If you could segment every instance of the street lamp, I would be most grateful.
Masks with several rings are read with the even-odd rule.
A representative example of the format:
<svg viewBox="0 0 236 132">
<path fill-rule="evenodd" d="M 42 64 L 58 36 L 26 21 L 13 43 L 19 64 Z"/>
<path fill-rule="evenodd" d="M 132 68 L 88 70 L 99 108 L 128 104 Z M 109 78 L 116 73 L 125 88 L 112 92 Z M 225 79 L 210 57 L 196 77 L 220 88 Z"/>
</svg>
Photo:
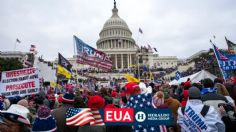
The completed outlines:
<svg viewBox="0 0 236 132">
<path fill-rule="evenodd" d="M 139 57 L 141 54 L 139 50 L 137 53 L 137 57 L 136 55 L 137 59 L 137 63 L 138 69 L 138 79 L 140 79 L 140 74 L 139 61 L 140 58 Z"/>
</svg>

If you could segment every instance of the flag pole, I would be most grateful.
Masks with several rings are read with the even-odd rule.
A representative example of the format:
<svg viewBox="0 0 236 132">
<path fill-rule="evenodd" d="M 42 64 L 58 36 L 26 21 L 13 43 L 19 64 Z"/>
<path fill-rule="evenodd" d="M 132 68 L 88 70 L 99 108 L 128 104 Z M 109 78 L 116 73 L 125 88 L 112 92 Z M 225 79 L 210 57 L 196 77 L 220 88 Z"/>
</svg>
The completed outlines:
<svg viewBox="0 0 236 132">
<path fill-rule="evenodd" d="M 225 79 L 226 79 L 223 72 L 222 68 L 220 66 L 218 58 L 216 54 L 216 52 L 214 48 L 214 44 L 215 45 L 210 39 L 210 41 L 213 47 L 213 51 L 217 60 L 218 65 L 222 75 L 225 81 Z"/>
<path fill-rule="evenodd" d="M 139 34 L 139 29 L 137 33 L 136 45 L 138 48 L 138 65 L 137 63 L 138 69 L 138 78 L 140 81 L 140 75 L 139 62 L 139 52 L 140 52 L 138 44 L 139 36 L 140 32 Z"/>
<path fill-rule="evenodd" d="M 76 90 L 78 87 L 78 65 L 77 60 L 76 47 L 76 43 L 74 38 L 73 37 L 73 41 L 74 45 L 73 43 L 74 49 L 74 53 L 76 65 Z"/>
<path fill-rule="evenodd" d="M 15 41 L 14 47 L 14 51 L 16 51 L 16 47 L 17 41 Z"/>
</svg>

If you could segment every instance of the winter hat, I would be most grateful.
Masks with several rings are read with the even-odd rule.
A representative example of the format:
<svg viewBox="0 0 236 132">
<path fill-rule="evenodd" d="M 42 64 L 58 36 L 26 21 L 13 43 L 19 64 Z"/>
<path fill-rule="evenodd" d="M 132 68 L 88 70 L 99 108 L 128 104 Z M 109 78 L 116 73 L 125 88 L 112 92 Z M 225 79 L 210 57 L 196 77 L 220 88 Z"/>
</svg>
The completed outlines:
<svg viewBox="0 0 236 132">
<path fill-rule="evenodd" d="M 141 94 L 143 94 L 147 92 L 147 88 L 145 84 L 142 82 L 140 82 L 139 85 L 140 91 L 141 89 Z"/>
<path fill-rule="evenodd" d="M 19 101 L 18 100 L 17 104 L 21 105 L 27 108 L 29 107 L 28 102 L 26 99 L 23 99 Z"/>
<path fill-rule="evenodd" d="M 103 108 L 105 104 L 105 100 L 100 96 L 90 96 L 88 102 L 88 107 L 91 108 L 98 108 L 96 109 L 100 108 Z"/>
<path fill-rule="evenodd" d="M 53 101 L 55 101 L 56 98 L 55 98 L 54 94 L 48 94 L 47 96 L 48 100 Z"/>
<path fill-rule="evenodd" d="M 72 93 L 66 93 L 62 98 L 62 102 L 67 103 L 73 103 L 74 101 L 74 94 Z"/>
<path fill-rule="evenodd" d="M 50 115 L 51 111 L 50 108 L 46 107 L 48 106 L 43 105 L 41 106 L 40 106 L 37 112 L 38 117 L 41 118 L 46 118 Z"/>
<path fill-rule="evenodd" d="M 138 86 L 137 84 L 133 82 L 128 82 L 130 83 L 126 83 L 124 92 L 127 94 L 132 94 L 130 95 L 135 94 L 140 92 L 139 84 Z"/>
<path fill-rule="evenodd" d="M 28 126 L 30 126 L 30 122 L 27 117 L 28 117 L 29 112 L 30 113 L 28 109 L 25 107 L 21 105 L 16 104 L 12 104 L 6 111 L 0 111 L 1 115 L 2 116 L 8 119 L 9 119 L 25 124 Z"/>
<path fill-rule="evenodd" d="M 200 90 L 196 87 L 191 87 L 191 89 L 190 87 L 188 91 L 189 99 L 201 99 L 201 94 Z"/>
<path fill-rule="evenodd" d="M 147 88 L 147 93 L 152 93 L 152 88 L 153 87 L 149 86 Z"/>
<path fill-rule="evenodd" d="M 122 92 L 120 93 L 120 97 L 122 97 L 126 95 L 124 94 L 126 93 Z"/>
<path fill-rule="evenodd" d="M 67 92 L 72 93 L 74 92 L 74 86 L 71 84 L 65 84 L 64 86 Z"/>
<path fill-rule="evenodd" d="M 159 91 L 153 96 L 152 101 L 152 106 L 155 108 L 157 108 L 163 104 L 164 104 L 164 93 L 161 91 Z"/>
<path fill-rule="evenodd" d="M 114 91 L 112 91 L 111 96 L 113 97 L 117 97 L 118 95 L 118 93 Z"/>
<path fill-rule="evenodd" d="M 56 121 L 52 115 L 51 114 L 50 108 L 46 107 L 48 106 L 43 105 L 41 106 L 40 106 L 37 113 L 38 117 L 35 119 L 32 130 L 34 132 L 52 132 L 56 131 L 57 127 L 56 126 Z"/>
</svg>

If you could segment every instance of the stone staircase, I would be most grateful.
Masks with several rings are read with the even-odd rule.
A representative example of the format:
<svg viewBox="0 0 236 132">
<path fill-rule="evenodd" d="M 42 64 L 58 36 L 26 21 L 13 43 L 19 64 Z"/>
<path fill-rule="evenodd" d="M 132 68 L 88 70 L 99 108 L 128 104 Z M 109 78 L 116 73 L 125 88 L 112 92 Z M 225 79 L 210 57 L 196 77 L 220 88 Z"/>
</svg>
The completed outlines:
<svg viewBox="0 0 236 132">
<path fill-rule="evenodd" d="M 191 62 L 185 65 L 180 65 L 176 68 L 178 69 L 164 76 L 165 79 L 168 79 L 172 77 L 175 77 L 175 73 L 178 72 L 176 71 L 183 72 L 187 70 L 191 67 L 194 68 L 195 66 L 195 62 Z"/>
</svg>

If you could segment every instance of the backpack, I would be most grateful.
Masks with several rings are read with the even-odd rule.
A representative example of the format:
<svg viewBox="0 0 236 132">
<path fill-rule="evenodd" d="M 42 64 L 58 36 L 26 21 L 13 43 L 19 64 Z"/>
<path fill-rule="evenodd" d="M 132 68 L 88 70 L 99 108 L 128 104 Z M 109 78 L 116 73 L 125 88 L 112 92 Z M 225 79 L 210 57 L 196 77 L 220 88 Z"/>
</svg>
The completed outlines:
<svg viewBox="0 0 236 132">
<path fill-rule="evenodd" d="M 205 105 L 204 105 L 200 113 L 201 113 L 201 114 L 204 118 L 206 114 L 207 114 L 210 107 L 211 106 Z M 181 107 L 181 111 L 184 116 L 185 107 Z"/>
</svg>

